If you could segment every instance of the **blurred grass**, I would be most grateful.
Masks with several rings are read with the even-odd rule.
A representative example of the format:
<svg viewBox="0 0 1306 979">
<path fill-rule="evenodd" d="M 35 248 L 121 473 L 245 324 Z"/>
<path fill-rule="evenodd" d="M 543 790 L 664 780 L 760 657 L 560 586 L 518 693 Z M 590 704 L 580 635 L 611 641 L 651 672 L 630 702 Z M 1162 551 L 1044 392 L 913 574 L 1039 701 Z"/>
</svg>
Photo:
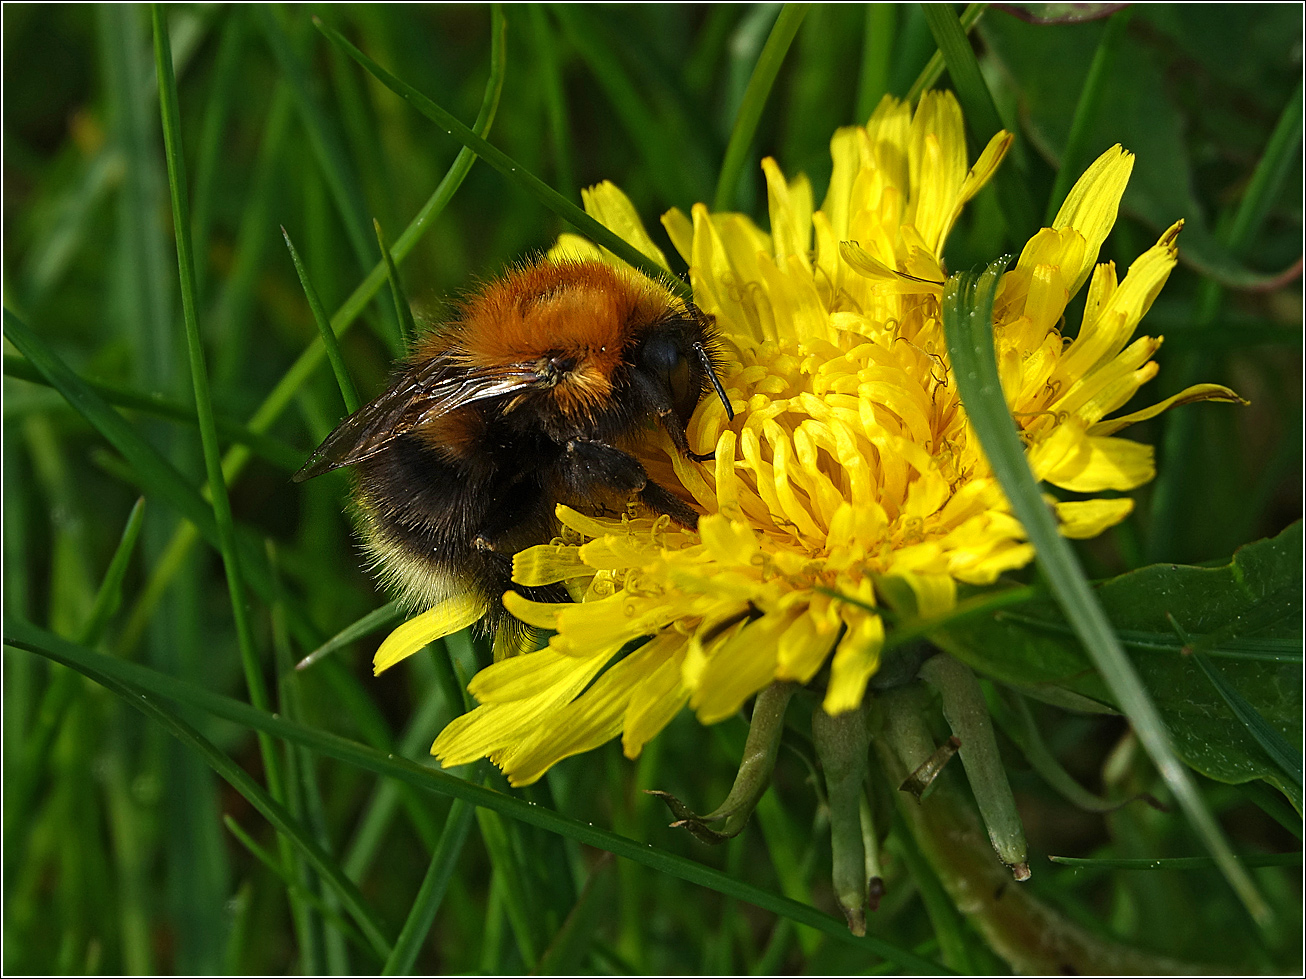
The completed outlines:
<svg viewBox="0 0 1306 979">
<path fill-rule="evenodd" d="M 482 810 L 458 855 L 431 864 L 451 803 L 352 765 L 274 744 L 293 787 L 288 810 L 329 867 L 282 869 L 295 888 L 222 826 L 227 815 L 276 861 L 272 828 L 198 758 L 102 689 L 21 649 L 4 650 L 4 969 L 13 972 L 375 971 L 380 961 L 352 944 L 324 881 L 340 870 L 388 936 L 399 935 L 428 869 L 457 863 L 426 940 L 407 947 L 419 972 L 524 971 L 532 965 L 605 972 L 866 971 L 879 963 L 866 950 L 626 860 L 612 874 L 596 849 Z M 314 32 L 308 8 L 167 8 L 195 243 L 196 320 L 211 370 L 213 404 L 263 679 L 296 721 L 422 761 L 434 733 L 458 711 L 447 663 L 435 654 L 374 680 L 368 664 L 380 634 L 358 638 L 287 681 L 285 667 L 385 602 L 359 564 L 338 475 L 292 486 L 284 446 L 304 457 L 340 418 L 341 400 L 294 266 L 277 239 L 284 225 L 323 304 L 363 399 L 381 390 L 400 330 L 368 219 L 397 232 L 434 199 L 434 215 L 390 244 L 419 328 L 469 285 L 550 244 L 563 222 L 482 162 L 437 193 L 460 147 Z M 38 346 L 127 414 L 96 402 L 115 439 L 19 367 L 4 381 L 4 611 L 216 691 L 241 691 L 238 640 L 216 550 L 169 543 L 215 533 L 191 404 L 148 12 L 138 7 L 7 6 L 4 37 L 4 300 Z M 1231 384 L 1252 407 L 1194 406 L 1157 461 L 1187 475 L 1165 505 L 1160 538 L 1145 486 L 1129 523 L 1080 551 L 1091 577 L 1120 573 L 1144 560 L 1214 561 L 1301 515 L 1301 280 L 1263 284 L 1301 257 L 1300 142 L 1288 151 L 1278 183 L 1256 199 L 1260 232 L 1237 242 L 1226 235 L 1300 78 L 1301 31 L 1294 7 L 1139 8 L 1107 42 L 1115 69 L 1081 100 L 1106 24 L 1030 25 L 990 8 L 971 35 L 980 77 L 1004 125 L 1020 127 L 1035 211 L 1054 195 L 1063 154 L 1075 169 L 1117 140 L 1139 153 L 1134 182 L 1104 256 L 1128 264 L 1173 218 L 1185 217 L 1182 262 L 1147 321 L 1169 338 L 1148 403 L 1180 390 L 1193 366 L 1175 348 L 1200 351 L 1202 379 Z M 564 195 L 605 178 L 625 188 L 651 229 L 664 209 L 709 200 L 778 7 L 559 7 L 508 7 L 503 86 L 490 142 Z M 682 716 L 632 765 L 614 745 L 563 763 L 521 797 L 830 912 L 828 835 L 802 759 L 785 751 L 760 816 L 731 846 L 711 851 L 672 831 L 639 789 L 657 787 L 708 805 L 729 788 L 740 720 L 725 722 L 718 740 Z M 815 6 L 803 18 L 749 141 L 733 201 L 765 223 L 760 157 L 774 154 L 789 175 L 805 168 L 822 199 L 832 127 L 857 121 L 881 90 L 903 96 L 936 50 L 917 6 Z M 1248 972 L 1299 969 L 1300 871 L 1258 868 L 1255 882 L 1281 913 L 1280 932 L 1258 937 L 1213 870 L 1044 874 L 1035 866 L 1035 892 L 1086 927 L 1142 948 Z M 492 46 L 489 8 L 352 6 L 317 11 L 370 57 L 470 125 L 485 102 Z M 1182 820 L 1135 805 L 1106 816 L 1071 809 L 1011 750 L 1011 772 L 1034 852 L 1125 859 L 1200 853 Z M 885 855 L 888 892 L 871 934 L 960 969 L 998 966 L 971 925 L 953 913 L 899 825 Z M 1118 722 L 1038 709 L 1045 746 L 1071 775 L 1114 799 L 1158 788 L 1154 771 L 1122 740 Z M 1289 849 L 1291 838 L 1238 788 L 1203 783 L 1205 797 L 1240 851 Z M 992 187 L 970 206 L 949 242 L 951 269 L 984 263 L 1014 245 Z M 186 708 L 176 719 L 261 786 L 266 772 L 251 732 Z M 125 575 L 115 554 L 142 486 L 150 500 Z M 448 646 L 462 683 L 474 672 L 476 650 L 459 639 Z M 95 597 L 101 581 L 125 600 L 106 621 Z M 1157 420 L 1136 437 L 1159 444 L 1166 422 Z M 1192 263 L 1229 286 L 1212 292 Z"/>
</svg>

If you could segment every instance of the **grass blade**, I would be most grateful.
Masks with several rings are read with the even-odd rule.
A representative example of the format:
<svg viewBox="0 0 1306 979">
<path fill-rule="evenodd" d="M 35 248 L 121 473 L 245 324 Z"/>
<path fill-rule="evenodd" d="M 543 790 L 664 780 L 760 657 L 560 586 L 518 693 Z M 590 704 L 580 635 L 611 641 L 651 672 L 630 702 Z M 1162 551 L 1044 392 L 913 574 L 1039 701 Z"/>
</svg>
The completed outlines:
<svg viewBox="0 0 1306 979">
<path fill-rule="evenodd" d="M 1050 227 L 1071 186 L 1089 161 L 1086 152 L 1088 139 L 1100 106 L 1103 84 L 1112 72 L 1117 51 L 1133 13 L 1132 8 L 1125 8 L 1109 18 L 1091 64 L 1074 111 L 1069 133 L 1043 219 L 1044 226 Z"/>
<path fill-rule="evenodd" d="M 298 725 L 202 687 L 124 660 L 87 650 L 29 623 L 7 617 L 4 621 L 4 643 L 40 654 L 93 677 L 126 682 L 142 690 L 205 711 L 238 724 L 259 730 L 379 775 L 395 778 L 418 788 L 459 799 L 572 840 L 607 851 L 638 864 L 743 901 L 812 928 L 837 941 L 851 944 L 909 971 L 938 974 L 944 970 L 937 964 L 877 937 L 855 938 L 844 921 L 683 857 L 567 817 L 546 808 L 326 732 Z"/>
<path fill-rule="evenodd" d="M 79 378 L 81 384 L 98 394 L 106 403 L 135 410 L 158 417 L 179 421 L 192 425 L 199 425 L 193 407 L 157 394 L 143 392 Z M 256 432 L 227 417 L 216 415 L 214 419 L 219 435 L 228 441 L 246 445 L 258 456 L 286 471 L 293 472 L 302 464 L 302 453 L 281 440 Z M 5 375 L 49 387 L 55 386 L 27 359 L 6 354 L 3 359 Z"/>
<path fill-rule="evenodd" d="M 1284 109 L 1237 208 L 1227 225 L 1222 220 L 1220 234 L 1235 258 L 1241 258 L 1260 228 L 1292 167 L 1301 159 L 1298 150 L 1303 131 L 1303 88 L 1300 82 Z M 1166 419 L 1161 454 L 1166 463 L 1159 473 L 1153 493 L 1147 545 L 1148 560 L 1159 561 L 1173 559 L 1183 519 L 1185 493 L 1195 478 L 1199 418 L 1194 412 L 1175 412 Z M 1199 292 L 1192 324 L 1200 328 L 1210 326 L 1218 315 L 1223 289 L 1215 280 L 1205 280 Z M 1202 351 L 1189 358 L 1174 380 L 1179 391 L 1207 375 L 1213 361 L 1209 351 Z"/>
<path fill-rule="evenodd" d="M 936 50 L 909 90 L 905 100 L 910 104 L 915 104 L 923 94 L 937 83 L 945 67 L 945 59 L 942 50 Z M 988 3 L 970 3 L 958 19 L 965 34 L 969 34 L 989 7 Z"/>
<path fill-rule="evenodd" d="M 130 513 L 119 543 L 112 557 L 96 595 L 90 616 L 78 639 L 79 644 L 94 647 L 98 642 L 108 621 L 121 604 L 122 584 L 142 528 L 146 500 L 142 497 L 137 500 Z"/>
<path fill-rule="evenodd" d="M 311 652 L 296 664 L 295 668 L 301 670 L 306 669 L 337 650 L 362 637 L 398 621 L 403 615 L 403 611 L 396 602 L 390 602 L 368 613 L 341 631 Z"/>
<path fill-rule="evenodd" d="M 746 162 L 758 124 L 780 68 L 810 5 L 797 3 L 786 3 L 774 24 L 751 75 L 736 117 L 718 178 L 713 209 L 718 212 L 734 210 L 741 174 Z"/>
<path fill-rule="evenodd" d="M 1133 858 L 1078 858 L 1052 855 L 1048 858 L 1051 862 L 1078 868 L 1137 870 L 1203 870 L 1212 869 L 1217 865 L 1211 857 Z M 1239 862 L 1248 867 L 1302 866 L 1303 853 L 1282 853 L 1238 856 Z"/>
<path fill-rule="evenodd" d="M 982 273 L 960 273 L 949 278 L 944 291 L 942 310 L 948 350 L 966 411 L 995 474 L 1037 553 L 1038 566 L 1062 609 L 1114 697 L 1195 830 L 1254 919 L 1264 927 L 1273 915 L 1243 867 L 1236 862 L 1228 843 L 1178 756 L 1153 702 L 1100 607 L 1068 542 L 1061 536 L 1051 510 L 1046 506 L 1026 461 L 1023 448 L 1002 393 L 992 338 L 992 303 L 1005 260 Z"/>
<path fill-rule="evenodd" d="M 341 875 L 334 863 L 318 846 L 305 829 L 234 761 L 178 716 L 175 710 L 157 703 L 148 691 L 88 668 L 86 674 L 120 696 L 147 716 L 159 723 L 182 743 L 198 751 L 209 765 L 271 823 L 284 838 L 288 839 L 333 887 L 375 951 L 383 957 L 390 953 L 390 944 L 384 935 L 384 929 L 353 884 Z"/>
<path fill-rule="evenodd" d="M 1296 783 L 1299 795 L 1303 783 L 1302 756 L 1289 745 L 1279 732 L 1270 725 L 1261 714 L 1226 678 L 1199 643 L 1194 643 L 1176 620 L 1167 614 L 1184 644 L 1184 652 L 1191 655 L 1229 708 L 1275 764 Z"/>
<path fill-rule="evenodd" d="M 457 799 L 451 807 L 441 839 L 404 925 L 382 970 L 382 975 L 407 975 L 411 973 L 421 948 L 432 926 L 470 830 L 475 811 L 474 806 Z"/>
<path fill-rule="evenodd" d="M 386 241 L 380 222 L 374 218 L 373 225 L 378 245 L 386 271 L 394 302 L 396 314 L 400 325 L 401 340 L 405 351 L 416 330 L 410 306 L 402 288 L 391 252 Z"/>
<path fill-rule="evenodd" d="M 529 6 L 532 38 L 539 60 L 541 73 L 540 82 L 549 119 L 550 142 L 553 155 L 554 182 L 561 195 L 570 200 L 577 195 L 569 136 L 570 130 L 567 107 L 555 37 L 541 4 L 532 2 Z"/>
<path fill-rule="evenodd" d="M 691 298 L 689 287 L 600 223 L 463 124 L 458 119 L 415 89 L 390 73 L 360 51 L 340 34 L 315 18 L 314 23 L 327 38 L 339 46 L 375 78 L 458 141 L 596 244 L 607 249 L 636 269 L 665 284 L 683 298 Z"/>
<path fill-rule="evenodd" d="M 182 151 L 176 83 L 169 40 L 162 8 L 153 4 L 154 47 L 166 157 L 178 259 L 184 321 L 197 414 L 219 546 L 225 566 L 233 617 L 251 701 L 258 708 L 267 709 L 268 697 L 248 616 L 233 519 L 222 470 L 204 351 L 200 337 L 185 166 Z M 270 742 L 264 741 L 264 761 L 271 784 L 276 763 Z"/>
<path fill-rule="evenodd" d="M 307 270 L 286 229 L 282 227 L 282 233 L 316 324 L 348 414 L 356 412 L 361 402 L 341 350 L 338 337 L 332 329 L 318 296 L 309 279 Z"/>
<path fill-rule="evenodd" d="M 631 57 L 624 56 L 614 38 L 601 29 L 593 8 L 559 4 L 552 6 L 552 13 L 561 23 L 568 41 L 584 63 L 611 105 L 616 118 L 643 159 L 647 175 L 667 202 L 683 205 L 701 198 L 696 188 L 705 187 L 707 173 L 697 141 L 692 138 L 692 125 L 668 98 L 662 97 L 655 79 L 633 76 Z"/>
<path fill-rule="evenodd" d="M 888 3 L 872 3 L 866 5 L 865 24 L 862 59 L 854 121 L 859 124 L 865 124 L 883 96 L 888 93 L 895 31 L 895 5 Z"/>
<path fill-rule="evenodd" d="M 306 68 L 275 8 L 268 4 L 256 7 L 260 25 L 282 73 L 291 86 L 303 125 L 314 154 L 322 171 L 360 269 L 366 270 L 371 263 L 371 251 L 367 227 L 367 210 L 360 185 L 335 129 L 312 91 Z M 388 327 L 382 337 L 396 357 L 402 355 L 403 347 L 398 324 L 381 303 L 383 317 Z"/>
<path fill-rule="evenodd" d="M 228 830 L 256 860 L 277 877 L 288 889 L 297 891 L 300 897 L 326 918 L 360 949 L 374 956 L 376 951 L 358 929 L 332 910 L 328 909 L 319 896 L 301 886 L 286 875 L 282 867 L 273 856 L 247 833 L 233 817 L 226 815 L 222 820 Z"/>
</svg>

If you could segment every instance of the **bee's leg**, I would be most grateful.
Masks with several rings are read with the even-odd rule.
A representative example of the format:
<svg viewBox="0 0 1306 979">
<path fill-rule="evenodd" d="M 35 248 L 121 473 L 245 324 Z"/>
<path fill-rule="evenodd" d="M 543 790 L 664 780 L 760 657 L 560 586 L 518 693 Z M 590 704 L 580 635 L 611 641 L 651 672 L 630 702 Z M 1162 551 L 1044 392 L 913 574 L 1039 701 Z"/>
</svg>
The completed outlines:
<svg viewBox="0 0 1306 979">
<path fill-rule="evenodd" d="M 704 462 L 712 460 L 715 456 L 715 450 L 705 453 L 698 453 L 691 451 L 688 443 L 686 431 L 674 412 L 670 408 L 658 411 L 658 417 L 675 446 L 686 458 L 696 462 Z"/>
<path fill-rule="evenodd" d="M 560 466 L 562 476 L 569 489 L 581 495 L 589 495 L 598 486 L 626 492 L 638 492 L 644 503 L 652 509 L 669 516 L 678 523 L 691 529 L 697 529 L 699 514 L 663 487 L 649 479 L 643 466 L 637 459 L 618 449 L 601 442 L 575 439 L 566 443 Z"/>
</svg>

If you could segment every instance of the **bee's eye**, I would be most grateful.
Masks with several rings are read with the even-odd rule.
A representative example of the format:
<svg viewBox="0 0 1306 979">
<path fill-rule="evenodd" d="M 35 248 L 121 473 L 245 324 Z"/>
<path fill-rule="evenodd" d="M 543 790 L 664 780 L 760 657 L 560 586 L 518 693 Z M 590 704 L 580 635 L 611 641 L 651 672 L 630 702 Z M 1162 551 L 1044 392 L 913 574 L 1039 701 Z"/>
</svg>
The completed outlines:
<svg viewBox="0 0 1306 979">
<path fill-rule="evenodd" d="M 644 368 L 662 384 L 680 418 L 687 421 L 695 408 L 700 392 L 694 387 L 691 364 L 682 350 L 672 337 L 656 336 L 644 343 L 640 353 L 640 360 Z"/>
</svg>

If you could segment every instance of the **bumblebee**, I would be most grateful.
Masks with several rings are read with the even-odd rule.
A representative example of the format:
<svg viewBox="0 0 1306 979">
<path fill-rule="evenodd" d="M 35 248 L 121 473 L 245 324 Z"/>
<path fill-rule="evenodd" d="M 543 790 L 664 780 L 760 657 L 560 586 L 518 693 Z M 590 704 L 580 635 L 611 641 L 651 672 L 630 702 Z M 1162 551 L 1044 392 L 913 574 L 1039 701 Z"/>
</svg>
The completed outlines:
<svg viewBox="0 0 1306 979">
<path fill-rule="evenodd" d="M 544 261 L 515 269 L 463 302 L 450 322 L 422 338 L 381 395 L 340 423 L 293 478 L 298 482 L 346 465 L 355 467 L 354 495 L 365 549 L 384 581 L 412 608 L 427 608 L 459 592 L 471 592 L 488 610 L 483 625 L 488 633 L 510 625 L 501 598 L 508 589 L 543 602 L 568 600 L 562 587 L 526 588 L 511 581 L 513 553 L 550 540 L 557 535 L 556 503 L 584 504 L 636 494 L 644 506 L 692 530 L 700 516 L 686 502 L 652 480 L 629 449 L 655 420 L 685 457 L 704 462 L 713 455 L 690 450 L 685 425 L 710 385 L 733 419 L 733 410 L 718 378 L 716 339 L 711 318 L 643 275 L 596 261 Z"/>
</svg>

